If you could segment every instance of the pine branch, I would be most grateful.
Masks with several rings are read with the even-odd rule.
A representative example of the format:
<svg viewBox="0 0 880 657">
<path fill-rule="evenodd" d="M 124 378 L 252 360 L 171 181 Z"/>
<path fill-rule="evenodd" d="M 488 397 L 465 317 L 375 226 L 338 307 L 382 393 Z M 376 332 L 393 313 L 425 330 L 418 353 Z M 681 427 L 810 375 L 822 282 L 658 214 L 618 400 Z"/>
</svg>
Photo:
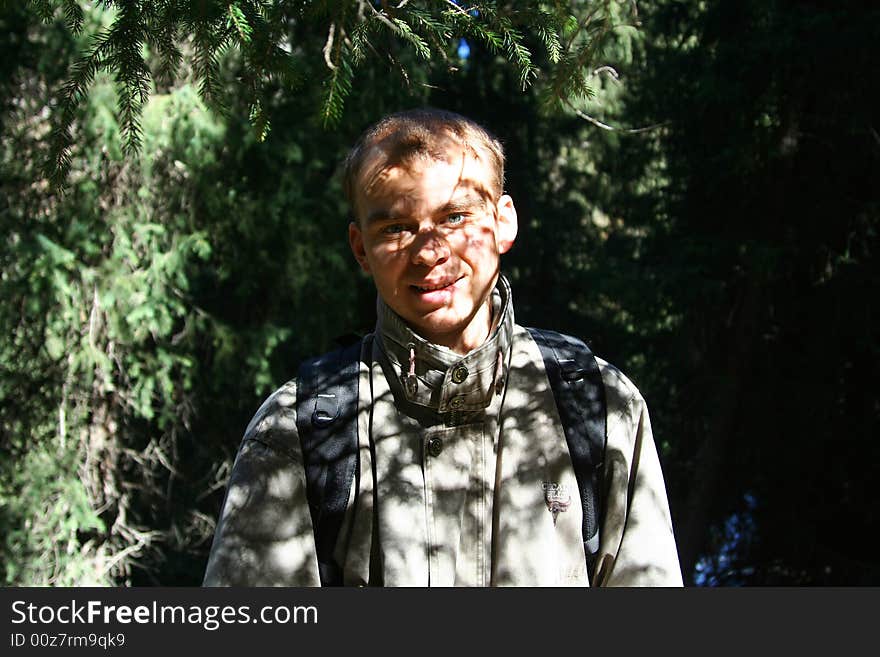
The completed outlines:
<svg viewBox="0 0 880 657">
<path fill-rule="evenodd" d="M 266 86 L 274 80 L 293 87 L 304 80 L 298 61 L 324 62 L 329 71 L 318 113 L 325 125 L 338 123 L 356 71 L 369 57 L 388 58 L 406 79 L 412 65 L 394 56 L 394 41 L 408 45 L 426 68 L 449 67 L 449 52 L 455 39 L 466 38 L 503 57 L 517 71 L 523 90 L 542 76 L 541 84 L 554 107 L 565 107 L 562 101 L 588 98 L 594 93 L 588 81 L 618 5 L 612 0 L 585 3 L 561 0 L 539 3 L 427 1 L 305 0 L 97 0 L 96 5 L 118 12 L 112 26 L 93 39 L 91 47 L 74 67 L 61 95 L 53 134 L 54 180 L 63 179 L 69 167 L 73 120 L 98 70 L 109 70 L 117 80 L 118 112 L 127 154 L 136 151 L 140 142 L 140 117 L 154 77 L 143 58 L 142 46 L 149 45 L 157 57 L 155 79 L 170 84 L 187 56 L 180 43 L 192 41 L 191 62 L 201 97 L 214 110 L 225 112 L 219 61 L 226 51 L 236 47 L 242 55 L 242 84 L 250 107 L 249 114 L 261 139 L 266 137 L 269 126 Z M 46 22 L 61 13 L 72 31 L 81 30 L 85 20 L 78 0 L 28 0 L 28 5 Z M 321 44 L 292 54 L 286 43 L 295 24 L 296 31 L 318 30 L 328 36 Z M 548 71 L 539 71 L 530 44 L 534 42 L 547 51 Z M 384 31 L 391 36 L 391 44 L 375 37 Z"/>
<path fill-rule="evenodd" d="M 74 34 L 78 34 L 81 32 L 84 20 L 84 13 L 77 0 L 65 0 L 63 8 L 66 21 Z"/>
<path fill-rule="evenodd" d="M 351 90 L 353 75 L 353 64 L 349 46 L 347 44 L 341 27 L 346 17 L 344 8 L 336 24 L 338 30 L 328 63 L 332 69 L 331 75 L 326 84 L 326 91 L 321 110 L 322 123 L 326 127 L 337 124 L 341 119 L 344 102 Z"/>
<path fill-rule="evenodd" d="M 250 43 L 253 30 L 240 7 L 236 4 L 230 4 L 228 8 L 229 19 L 227 25 L 230 27 L 234 26 L 238 33 L 241 41 L 244 44 Z"/>
<path fill-rule="evenodd" d="M 431 58 L 431 50 L 429 45 L 418 35 L 414 31 L 405 21 L 395 18 L 391 18 L 392 23 L 396 28 L 396 33 L 406 41 L 411 44 L 420 58 L 427 60 Z"/>
<path fill-rule="evenodd" d="M 344 102 L 351 90 L 353 71 L 349 57 L 341 54 L 327 83 L 327 90 L 321 112 L 321 117 L 325 127 L 336 125 L 341 119 Z"/>
</svg>

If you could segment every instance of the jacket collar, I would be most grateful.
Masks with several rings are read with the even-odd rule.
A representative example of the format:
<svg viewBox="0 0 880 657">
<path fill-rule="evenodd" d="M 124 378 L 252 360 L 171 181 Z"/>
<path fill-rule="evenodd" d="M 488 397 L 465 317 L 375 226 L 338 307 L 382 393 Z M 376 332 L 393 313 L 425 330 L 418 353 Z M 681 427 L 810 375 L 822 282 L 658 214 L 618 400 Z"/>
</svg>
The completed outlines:
<svg viewBox="0 0 880 657">
<path fill-rule="evenodd" d="M 395 375 L 387 377 L 396 398 L 401 395 L 410 402 L 433 410 L 439 413 L 482 410 L 490 404 L 494 395 L 501 392 L 506 381 L 505 371 L 514 323 L 510 285 L 502 274 L 491 296 L 493 324 L 488 338 L 484 344 L 463 356 L 447 348 L 429 342 L 410 329 L 403 319 L 387 306 L 379 296 L 377 300 L 377 322 L 376 333 L 381 350 L 387 358 Z M 415 379 L 409 376 L 411 357 L 414 357 Z"/>
</svg>

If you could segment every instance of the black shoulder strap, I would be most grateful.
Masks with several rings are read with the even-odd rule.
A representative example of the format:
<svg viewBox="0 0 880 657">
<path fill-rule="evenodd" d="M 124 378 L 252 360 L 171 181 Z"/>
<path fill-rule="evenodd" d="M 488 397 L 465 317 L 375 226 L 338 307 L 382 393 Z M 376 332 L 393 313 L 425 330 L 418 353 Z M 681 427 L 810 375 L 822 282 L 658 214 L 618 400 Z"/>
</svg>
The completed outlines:
<svg viewBox="0 0 880 657">
<path fill-rule="evenodd" d="M 342 571 L 334 562 L 333 555 L 348 504 L 353 482 L 357 472 L 358 454 L 357 421 L 359 364 L 362 342 L 358 342 L 305 362 L 299 368 L 297 380 L 297 428 L 302 448 L 307 484 L 307 492 L 315 537 L 322 586 L 342 585 Z"/>
<path fill-rule="evenodd" d="M 539 347 L 563 426 L 579 489 L 583 510 L 583 537 L 588 573 L 592 580 L 594 560 L 599 548 L 601 516 L 603 507 L 601 498 L 601 480 L 606 440 L 606 404 L 604 386 L 597 361 L 585 343 L 576 338 L 548 330 L 529 328 L 529 332 Z"/>
</svg>

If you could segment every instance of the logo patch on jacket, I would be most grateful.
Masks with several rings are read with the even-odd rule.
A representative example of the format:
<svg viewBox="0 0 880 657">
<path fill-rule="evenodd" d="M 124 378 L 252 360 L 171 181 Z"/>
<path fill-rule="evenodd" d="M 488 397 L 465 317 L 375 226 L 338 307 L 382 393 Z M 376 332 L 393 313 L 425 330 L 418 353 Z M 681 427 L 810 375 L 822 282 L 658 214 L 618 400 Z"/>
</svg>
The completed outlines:
<svg viewBox="0 0 880 657">
<path fill-rule="evenodd" d="M 566 485 L 552 482 L 542 482 L 542 488 L 544 492 L 546 505 L 552 516 L 554 526 L 556 525 L 557 517 L 560 512 L 565 512 L 569 507 L 571 503 L 571 496 Z"/>
</svg>

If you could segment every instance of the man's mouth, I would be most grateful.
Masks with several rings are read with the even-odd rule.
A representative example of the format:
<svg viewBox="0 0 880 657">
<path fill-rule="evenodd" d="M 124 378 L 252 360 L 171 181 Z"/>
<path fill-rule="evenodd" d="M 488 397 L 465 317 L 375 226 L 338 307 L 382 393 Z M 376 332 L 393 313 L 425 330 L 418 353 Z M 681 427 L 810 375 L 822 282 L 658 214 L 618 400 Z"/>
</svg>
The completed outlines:
<svg viewBox="0 0 880 657">
<path fill-rule="evenodd" d="M 422 285 L 411 285 L 412 288 L 419 292 L 425 293 L 442 290 L 450 288 L 462 278 L 462 277 L 443 280 L 435 283 L 429 283 Z"/>
</svg>

